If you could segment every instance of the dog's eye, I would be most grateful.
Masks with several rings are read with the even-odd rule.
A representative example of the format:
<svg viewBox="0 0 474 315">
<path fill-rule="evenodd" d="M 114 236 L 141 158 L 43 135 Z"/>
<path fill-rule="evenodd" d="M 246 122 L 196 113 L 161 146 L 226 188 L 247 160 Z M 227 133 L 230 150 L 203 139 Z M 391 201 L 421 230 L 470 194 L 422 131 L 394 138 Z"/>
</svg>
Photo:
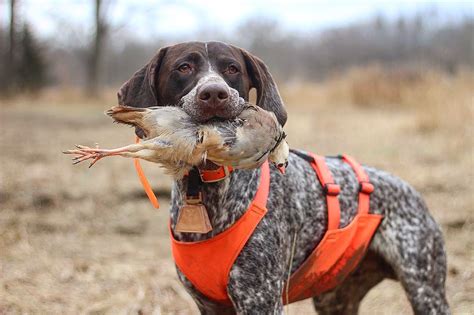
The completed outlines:
<svg viewBox="0 0 474 315">
<path fill-rule="evenodd" d="M 239 70 L 236 66 L 232 65 L 229 65 L 225 72 L 229 74 L 234 74 L 239 72 Z"/>
<path fill-rule="evenodd" d="M 178 67 L 178 71 L 180 71 L 182 73 L 189 73 L 193 70 L 192 69 L 190 65 L 186 63 L 187 64 L 183 64 Z"/>
</svg>

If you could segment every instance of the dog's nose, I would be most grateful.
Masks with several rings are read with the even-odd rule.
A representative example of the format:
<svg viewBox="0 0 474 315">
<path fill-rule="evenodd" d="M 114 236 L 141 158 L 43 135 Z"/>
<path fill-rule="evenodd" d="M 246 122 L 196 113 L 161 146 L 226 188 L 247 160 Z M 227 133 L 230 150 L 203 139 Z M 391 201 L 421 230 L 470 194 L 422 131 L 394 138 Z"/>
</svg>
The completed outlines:
<svg viewBox="0 0 474 315">
<path fill-rule="evenodd" d="M 207 84 L 200 89 L 197 96 L 197 101 L 199 105 L 209 107 L 215 108 L 219 108 L 225 105 L 229 98 L 229 91 L 227 87 L 223 84 L 219 83 L 211 83 Z"/>
</svg>

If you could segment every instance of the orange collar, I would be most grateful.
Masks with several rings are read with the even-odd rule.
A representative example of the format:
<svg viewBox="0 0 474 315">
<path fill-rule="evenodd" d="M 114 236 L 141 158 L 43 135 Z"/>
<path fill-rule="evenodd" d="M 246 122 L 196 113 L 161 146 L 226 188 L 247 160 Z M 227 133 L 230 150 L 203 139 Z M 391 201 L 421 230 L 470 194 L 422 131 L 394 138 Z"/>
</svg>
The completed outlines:
<svg viewBox="0 0 474 315">
<path fill-rule="evenodd" d="M 214 170 L 203 170 L 199 169 L 199 171 L 200 177 L 203 183 L 212 183 L 217 182 L 223 180 L 228 177 L 233 170 L 234 169 L 230 166 L 220 166 L 220 167 Z"/>
</svg>

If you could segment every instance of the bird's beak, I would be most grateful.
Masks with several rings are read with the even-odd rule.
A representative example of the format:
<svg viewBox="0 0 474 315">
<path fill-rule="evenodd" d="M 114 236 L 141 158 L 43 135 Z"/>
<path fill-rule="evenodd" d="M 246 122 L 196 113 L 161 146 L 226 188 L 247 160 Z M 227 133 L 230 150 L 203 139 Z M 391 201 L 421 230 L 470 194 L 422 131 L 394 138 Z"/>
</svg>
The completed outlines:
<svg viewBox="0 0 474 315">
<path fill-rule="evenodd" d="M 281 174 L 285 175 L 286 169 L 286 168 L 288 165 L 288 161 L 285 161 L 285 163 L 281 163 L 277 164 L 275 163 L 276 168 L 280 171 Z"/>
<path fill-rule="evenodd" d="M 285 165 L 279 165 L 278 167 L 277 165 L 277 169 L 281 172 L 280 173 L 284 175 L 286 171 L 286 169 Z"/>
</svg>

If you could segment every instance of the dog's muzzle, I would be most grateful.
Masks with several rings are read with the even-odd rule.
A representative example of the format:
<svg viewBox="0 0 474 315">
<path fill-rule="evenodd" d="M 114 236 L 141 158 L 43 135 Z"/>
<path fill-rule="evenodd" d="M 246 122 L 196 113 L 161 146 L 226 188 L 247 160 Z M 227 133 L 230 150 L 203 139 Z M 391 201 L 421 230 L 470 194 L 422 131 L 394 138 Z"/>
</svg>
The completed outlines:
<svg viewBox="0 0 474 315">
<path fill-rule="evenodd" d="M 229 87 L 225 81 L 218 74 L 211 74 L 208 76 L 204 77 L 197 83 L 196 87 L 183 97 L 181 101 L 184 111 L 193 118 L 196 122 L 206 122 L 214 118 L 225 119 L 232 119 L 238 116 L 244 108 L 243 104 L 240 99 L 238 92 L 234 89 Z"/>
</svg>

